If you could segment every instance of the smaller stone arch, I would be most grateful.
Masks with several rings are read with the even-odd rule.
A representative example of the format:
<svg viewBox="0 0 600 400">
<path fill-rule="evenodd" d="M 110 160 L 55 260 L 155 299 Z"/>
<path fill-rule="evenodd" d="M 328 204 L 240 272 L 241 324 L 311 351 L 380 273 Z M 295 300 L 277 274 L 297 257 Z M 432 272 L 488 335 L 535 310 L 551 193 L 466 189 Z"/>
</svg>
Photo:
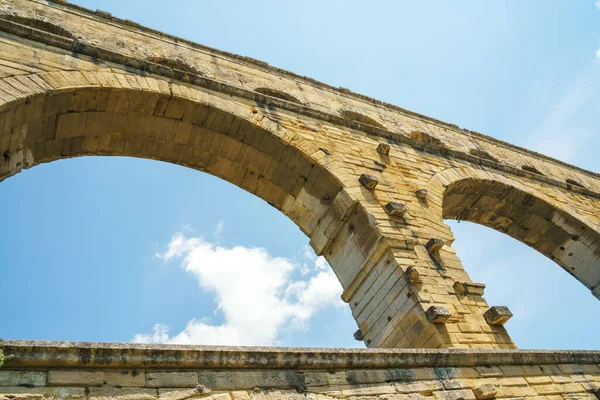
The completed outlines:
<svg viewBox="0 0 600 400">
<path fill-rule="evenodd" d="M 535 249 L 554 261 L 588 288 L 600 300 L 600 251 L 597 246 L 600 241 L 600 233 L 597 226 L 574 210 L 565 202 L 558 198 L 548 196 L 540 191 L 498 174 L 466 168 L 454 168 L 437 174 L 430 182 L 428 187 L 431 212 L 438 213 L 439 218 L 466 221 L 483 225 L 504 233 Z M 446 238 L 451 242 L 454 238 Z"/>
</svg>

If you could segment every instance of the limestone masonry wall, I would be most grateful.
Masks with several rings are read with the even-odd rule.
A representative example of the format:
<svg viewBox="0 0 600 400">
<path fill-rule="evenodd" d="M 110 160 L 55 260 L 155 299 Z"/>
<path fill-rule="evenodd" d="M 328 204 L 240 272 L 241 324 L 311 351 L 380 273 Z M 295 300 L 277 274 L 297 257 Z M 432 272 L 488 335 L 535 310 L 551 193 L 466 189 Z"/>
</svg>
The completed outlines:
<svg viewBox="0 0 600 400">
<path fill-rule="evenodd" d="M 359 328 L 354 336 L 370 347 L 395 348 L 512 349 L 516 347 L 503 325 L 512 314 L 505 306 L 489 306 L 483 298 L 485 283 L 472 282 L 451 245 L 455 239 L 444 218 L 471 221 L 499 230 L 546 255 L 583 284 L 595 296 L 600 299 L 600 175 L 449 124 L 272 67 L 264 63 L 197 45 L 114 17 L 102 11 L 93 12 L 61 1 L 25 0 L 0 0 L 0 182 L 38 164 L 79 156 L 110 155 L 146 158 L 181 165 L 214 175 L 256 195 L 287 215 L 309 238 L 313 250 L 326 257 L 344 289 L 342 297 L 349 305 Z"/>
<path fill-rule="evenodd" d="M 135 400 L 176 400 L 193 399 L 238 400 L 303 400 L 363 399 L 400 400 L 469 400 L 508 399 L 546 400 L 597 399 L 600 394 L 600 352 L 468 351 L 426 351 L 256 348 L 95 344 L 10 341 L 5 348 L 16 356 L 0 372 L 0 400 L 33 399 Z"/>
</svg>

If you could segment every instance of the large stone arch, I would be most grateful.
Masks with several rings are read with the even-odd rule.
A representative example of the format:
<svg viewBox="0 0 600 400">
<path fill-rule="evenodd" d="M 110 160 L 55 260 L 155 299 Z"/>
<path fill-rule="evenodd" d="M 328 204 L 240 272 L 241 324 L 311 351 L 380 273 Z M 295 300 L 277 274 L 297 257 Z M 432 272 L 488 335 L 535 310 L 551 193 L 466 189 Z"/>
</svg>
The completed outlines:
<svg viewBox="0 0 600 400">
<path fill-rule="evenodd" d="M 217 176 L 259 197 L 284 213 L 309 237 L 311 246 L 328 259 L 344 287 L 352 280 L 351 272 L 360 269 L 382 236 L 369 214 L 350 194 L 336 174 L 336 164 L 321 148 L 285 127 L 289 122 L 281 114 L 275 115 L 268 104 L 235 98 L 158 78 L 117 72 L 105 73 L 63 72 L 61 73 L 21 77 L 37 84 L 39 91 L 15 98 L 0 108 L 0 125 L 5 127 L 0 138 L 8 144 L 0 159 L 0 181 L 21 171 L 39 164 L 65 158 L 94 155 L 114 155 L 153 159 L 189 167 Z"/>
<path fill-rule="evenodd" d="M 554 261 L 588 288 L 596 297 L 600 298 L 600 251 L 597 245 L 600 241 L 600 231 L 596 225 L 570 207 L 568 200 L 558 197 L 553 198 L 530 186 L 496 173 L 472 168 L 452 168 L 436 174 L 429 183 L 434 212 L 441 213 L 438 218 L 466 221 L 480 224 L 504 233 L 536 250 Z M 453 237 L 446 237 L 447 242 L 453 242 Z"/>
<path fill-rule="evenodd" d="M 292 135 L 272 117 L 265 116 L 268 111 L 258 109 L 267 105 L 237 102 L 212 93 L 154 78 L 115 73 L 92 74 L 105 78 L 104 82 L 83 81 L 80 85 L 73 85 L 73 80 L 93 75 L 78 72 L 65 73 L 61 76 L 72 75 L 60 87 L 47 87 L 51 77 L 29 76 L 30 80 L 47 83 L 40 93 L 27 94 L 4 106 L 0 113 L 5 126 L 2 138 L 10 143 L 10 149 L 3 154 L 0 163 L 0 181 L 27 168 L 59 159 L 90 155 L 117 155 L 153 159 L 177 164 L 204 171 L 228 181 L 256 195 L 283 212 L 305 233 L 310 236 L 320 219 L 335 203 L 335 199 L 342 189 L 342 183 L 312 155 L 318 152 L 310 143 Z"/>
</svg>

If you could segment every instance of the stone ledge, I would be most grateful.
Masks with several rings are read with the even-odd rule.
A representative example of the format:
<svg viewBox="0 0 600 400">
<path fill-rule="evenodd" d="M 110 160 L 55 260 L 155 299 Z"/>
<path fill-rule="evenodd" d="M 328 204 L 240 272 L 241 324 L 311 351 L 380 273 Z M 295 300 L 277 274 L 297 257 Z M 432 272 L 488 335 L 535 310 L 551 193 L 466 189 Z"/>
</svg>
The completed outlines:
<svg viewBox="0 0 600 400">
<path fill-rule="evenodd" d="M 444 366 L 461 367 L 495 365 L 589 364 L 600 364 L 600 351 L 552 351 L 530 350 L 448 350 L 426 349 L 365 349 L 249 347 L 175 345 L 158 345 L 136 344 L 8 340 L 3 342 L 4 353 L 16 355 L 4 367 L 8 369 L 50 368 L 54 369 L 77 368 L 142 368 L 146 369 L 217 368 L 269 369 L 274 368 L 309 369 L 419 367 L 435 367 Z"/>
<path fill-rule="evenodd" d="M 574 170 L 589 176 L 593 179 L 598 179 L 600 174 L 564 162 L 534 151 L 523 148 L 478 132 L 468 130 L 449 123 L 362 95 L 348 91 L 344 91 L 332 86 L 308 77 L 297 75 L 289 71 L 273 67 L 261 61 L 208 47 L 149 28 L 140 25 L 131 21 L 121 19 L 101 13 L 99 14 L 89 9 L 69 3 L 58 3 L 80 13 L 87 14 L 87 18 L 101 18 L 124 27 L 129 26 L 141 31 L 181 43 L 185 43 L 195 49 L 221 55 L 231 61 L 246 62 L 256 68 L 263 68 L 273 73 L 278 73 L 291 78 L 302 80 L 322 89 L 328 89 L 340 96 L 347 94 L 377 106 L 381 106 L 399 113 L 409 118 L 413 118 L 445 128 L 450 129 L 456 133 L 483 140 L 502 147 Z M 46 32 L 36 34 L 37 29 L 29 28 L 15 28 L 18 24 L 2 20 L 0 26 L 5 32 L 77 53 L 113 62 L 135 68 L 148 63 L 138 59 L 132 64 L 115 61 L 110 57 L 106 57 L 111 51 L 75 40 L 62 38 Z M 400 139 L 400 135 L 391 134 L 384 129 L 374 127 L 354 121 L 348 121 L 342 122 L 343 118 L 333 117 L 335 123 L 385 138 L 392 138 L 414 146 L 410 141 Z M 187 81 L 176 75 L 163 71 L 152 71 L 168 78 L 186 82 L 208 88 L 211 88 L 193 80 Z M 576 187 L 568 190 L 578 193 L 588 195 L 595 192 L 584 190 Z M 475 156 L 471 156 L 476 162 L 488 161 Z M 281 101 L 276 101 L 269 99 L 274 104 L 281 107 Z M 565 188 L 567 185 L 557 180 L 558 186 Z M 537 176 L 529 174 L 527 177 L 535 179 Z M 468 158 L 458 157 L 468 161 L 473 161 Z M 39 3 L 47 4 L 38 0 L 31 0 Z M 595 198 L 600 198 L 596 193 Z M 118 54 L 124 58 L 128 57 Z"/>
</svg>

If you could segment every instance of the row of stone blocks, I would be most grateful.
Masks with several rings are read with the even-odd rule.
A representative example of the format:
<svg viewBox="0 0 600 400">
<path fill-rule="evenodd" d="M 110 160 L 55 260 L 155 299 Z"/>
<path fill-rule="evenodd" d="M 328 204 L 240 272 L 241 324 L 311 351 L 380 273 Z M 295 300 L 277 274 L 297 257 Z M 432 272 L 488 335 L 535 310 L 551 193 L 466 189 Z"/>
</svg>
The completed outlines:
<svg viewBox="0 0 600 400">
<path fill-rule="evenodd" d="M 0 371 L 0 400 L 55 398 L 67 399 L 181 400 L 193 398 L 208 397 L 224 400 L 274 399 L 295 397 L 325 400 L 329 398 L 373 398 L 407 400 L 484 400 L 516 397 L 533 400 L 597 399 L 600 394 L 600 367 L 596 365 L 563 364 L 559 365 L 525 366 L 495 366 L 467 368 L 450 368 L 446 367 L 405 369 L 397 368 L 384 369 L 316 370 L 215 370 L 179 371 L 96 370 Z"/>
<path fill-rule="evenodd" d="M 2 344 L 4 352 L 12 356 L 0 369 L 0 400 L 41 400 L 50 399 L 113 400 L 183 400 L 197 398 L 220 400 L 332 400 L 336 399 L 395 400 L 475 400 L 504 399 L 541 400 L 597 400 L 600 395 L 600 351 L 568 351 L 478 350 L 316 349 L 123 344 L 7 341 Z"/>
</svg>

